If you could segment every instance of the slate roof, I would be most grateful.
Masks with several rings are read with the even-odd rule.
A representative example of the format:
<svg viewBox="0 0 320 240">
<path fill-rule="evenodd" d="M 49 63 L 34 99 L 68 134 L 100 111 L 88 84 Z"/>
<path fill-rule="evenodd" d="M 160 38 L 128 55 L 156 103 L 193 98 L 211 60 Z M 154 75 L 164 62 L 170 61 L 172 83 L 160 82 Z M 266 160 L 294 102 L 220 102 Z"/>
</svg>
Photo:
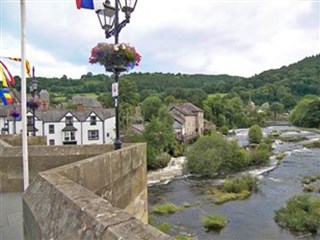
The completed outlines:
<svg viewBox="0 0 320 240">
<path fill-rule="evenodd" d="M 169 107 L 169 111 L 170 111 L 174 108 L 176 109 L 182 113 L 186 116 L 192 116 L 196 115 L 197 112 L 203 112 L 203 110 L 190 103 L 180 103 L 178 104 L 170 104 Z"/>
<path fill-rule="evenodd" d="M 80 96 L 74 96 L 70 102 L 70 104 L 74 104 L 76 105 L 81 104 L 86 108 L 102 108 L 102 106 L 100 102 L 95 98 L 84 97 Z"/>
<path fill-rule="evenodd" d="M 52 109 L 45 111 L 36 110 L 35 115 L 39 120 L 43 120 L 45 122 L 60 122 L 63 117 L 69 112 L 80 121 L 85 121 L 91 114 L 93 112 L 102 120 L 104 120 L 112 117 L 115 116 L 115 111 L 114 109 L 110 109 L 100 108 L 102 109 L 87 110 L 83 110 L 85 111 L 78 112 L 75 110 L 64 110 Z M 0 117 L 7 117 L 9 118 L 7 119 L 13 118 L 8 116 L 8 114 L 14 109 L 14 105 L 8 105 L 6 106 L 0 106 Z M 17 105 L 16 108 L 20 113 L 21 109 L 20 105 Z"/>
</svg>

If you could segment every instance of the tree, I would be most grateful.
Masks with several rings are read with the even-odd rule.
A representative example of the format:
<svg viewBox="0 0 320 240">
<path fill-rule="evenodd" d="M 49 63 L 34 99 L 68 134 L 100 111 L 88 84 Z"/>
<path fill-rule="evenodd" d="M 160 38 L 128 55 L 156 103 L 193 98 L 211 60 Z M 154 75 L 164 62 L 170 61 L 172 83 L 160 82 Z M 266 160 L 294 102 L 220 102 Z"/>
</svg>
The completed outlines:
<svg viewBox="0 0 320 240">
<path fill-rule="evenodd" d="M 277 117 L 277 114 L 282 113 L 284 110 L 284 105 L 278 102 L 273 102 L 270 107 L 270 109 L 273 113 L 273 117 L 275 121 Z"/>
<path fill-rule="evenodd" d="M 173 145 L 175 141 L 174 134 L 172 130 L 172 124 L 170 128 L 166 123 L 162 121 L 158 118 L 152 118 L 150 122 L 146 124 L 145 130 L 143 136 L 144 134 L 144 138 L 147 142 L 147 162 L 149 170 L 150 168 L 154 169 L 157 165 L 156 161 L 156 157 L 160 155 L 162 153 L 169 150 L 172 145 L 173 147 Z"/>
<path fill-rule="evenodd" d="M 262 130 L 260 126 L 256 124 L 252 126 L 251 126 L 248 133 L 249 141 L 250 143 L 254 143 L 258 144 L 261 143 L 263 136 Z"/>
<path fill-rule="evenodd" d="M 297 105 L 292 112 L 290 116 L 290 119 L 293 125 L 297 126 L 306 127 L 319 127 L 320 123 L 320 99 L 316 96 L 307 96 L 300 100 Z"/>
<path fill-rule="evenodd" d="M 142 115 L 144 116 L 145 121 L 151 121 L 151 119 L 157 117 L 158 113 L 158 111 L 161 107 L 163 104 L 160 98 L 153 96 L 149 96 L 151 97 L 147 97 L 141 104 Z"/>
</svg>

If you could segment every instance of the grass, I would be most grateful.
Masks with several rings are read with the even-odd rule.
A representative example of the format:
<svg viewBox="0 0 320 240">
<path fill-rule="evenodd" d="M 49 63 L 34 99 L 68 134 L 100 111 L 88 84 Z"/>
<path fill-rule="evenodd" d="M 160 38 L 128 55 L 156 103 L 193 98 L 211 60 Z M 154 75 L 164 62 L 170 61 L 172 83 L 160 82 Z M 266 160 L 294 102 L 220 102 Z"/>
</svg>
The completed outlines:
<svg viewBox="0 0 320 240">
<path fill-rule="evenodd" d="M 213 195 L 214 193 L 214 203 L 219 205 L 229 201 L 232 201 L 241 199 L 245 199 L 249 197 L 251 193 L 247 190 L 243 190 L 238 193 L 230 193 L 222 191 L 216 188 L 214 188 L 210 190 Z"/>
<path fill-rule="evenodd" d="M 214 196 L 214 203 L 217 204 L 222 204 L 226 202 L 241 199 L 245 199 L 249 197 L 252 191 L 254 191 L 257 189 L 257 185 L 258 179 L 249 175 L 245 175 L 240 177 L 228 179 L 225 180 L 222 185 L 212 188 L 208 191 L 209 194 L 213 194 Z"/>
<path fill-rule="evenodd" d="M 305 176 L 301 181 L 301 182 L 303 185 L 303 190 L 306 192 L 320 192 L 320 175 L 316 176 Z"/>
<path fill-rule="evenodd" d="M 309 139 L 305 137 L 279 137 L 280 140 L 284 142 L 298 142 L 303 141 Z"/>
<path fill-rule="evenodd" d="M 175 238 L 175 240 L 196 240 L 196 238 L 184 235 L 177 235 Z"/>
<path fill-rule="evenodd" d="M 285 158 L 287 155 L 287 153 L 281 153 L 277 155 L 276 158 L 278 161 L 284 160 L 282 159 Z"/>
<path fill-rule="evenodd" d="M 320 148 L 320 140 L 315 140 L 317 141 L 313 141 L 309 143 L 304 145 L 305 147 L 310 148 Z"/>
<path fill-rule="evenodd" d="M 299 195 L 295 196 L 288 200 L 286 206 L 279 209 L 275 211 L 275 220 L 279 226 L 283 227 L 295 232 L 304 233 L 315 233 L 319 232 L 320 228 L 320 197 L 315 198 L 311 198 L 311 195 Z"/>
<path fill-rule="evenodd" d="M 216 230 L 220 230 L 226 226 L 227 224 L 227 220 L 224 216 L 216 214 L 217 215 L 208 215 L 204 216 L 202 220 L 203 224 L 204 227 L 206 231 Z"/>
<path fill-rule="evenodd" d="M 158 226 L 156 226 L 157 229 L 164 233 L 168 233 L 170 230 L 171 229 L 171 225 L 169 223 L 165 222 L 161 222 Z"/>
<path fill-rule="evenodd" d="M 158 204 L 154 205 L 152 209 L 152 213 L 163 215 L 166 214 L 172 214 L 183 209 L 183 207 L 181 207 L 169 202 L 167 202 L 163 204 Z"/>
</svg>

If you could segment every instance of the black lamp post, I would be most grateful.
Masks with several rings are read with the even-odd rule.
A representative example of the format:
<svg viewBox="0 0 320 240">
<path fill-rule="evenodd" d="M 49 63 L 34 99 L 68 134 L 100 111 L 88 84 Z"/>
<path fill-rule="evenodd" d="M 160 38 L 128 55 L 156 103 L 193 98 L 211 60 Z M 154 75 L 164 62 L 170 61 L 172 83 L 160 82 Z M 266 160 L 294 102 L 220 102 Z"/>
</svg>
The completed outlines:
<svg viewBox="0 0 320 240">
<path fill-rule="evenodd" d="M 130 22 L 131 13 L 133 12 L 136 6 L 138 0 L 125 0 L 123 5 L 120 0 L 115 0 L 115 7 L 111 6 L 110 1 L 106 0 L 104 4 L 104 9 L 100 9 L 96 11 L 100 24 L 105 33 L 106 38 L 111 38 L 109 37 L 114 36 L 115 40 L 115 44 L 119 44 L 119 34 L 122 29 L 126 26 L 126 24 Z M 120 149 L 122 144 L 120 137 L 119 116 L 119 98 L 118 94 L 115 98 L 115 104 L 116 126 L 116 138 L 114 144 L 114 149 Z M 116 68 L 113 69 L 114 77 L 114 82 L 118 84 L 120 71 Z M 124 13 L 124 20 L 119 23 L 119 9 Z"/>
<path fill-rule="evenodd" d="M 35 136 L 36 136 L 35 119 L 35 111 L 38 107 L 35 97 L 36 91 L 37 91 L 38 83 L 38 82 L 35 77 L 35 69 L 33 66 L 32 71 L 32 79 L 30 85 L 29 84 L 31 94 L 32 96 L 32 104 L 30 104 L 30 109 L 31 107 L 33 115 L 32 130 L 32 135 Z"/>
</svg>

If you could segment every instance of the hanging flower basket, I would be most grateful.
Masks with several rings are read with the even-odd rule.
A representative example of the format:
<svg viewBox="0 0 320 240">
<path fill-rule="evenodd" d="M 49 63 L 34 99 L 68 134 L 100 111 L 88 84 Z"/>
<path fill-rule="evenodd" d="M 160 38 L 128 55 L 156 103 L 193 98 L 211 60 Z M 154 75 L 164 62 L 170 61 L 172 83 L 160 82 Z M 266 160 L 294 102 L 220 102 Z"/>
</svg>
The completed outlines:
<svg viewBox="0 0 320 240">
<path fill-rule="evenodd" d="M 33 110 L 34 110 L 38 109 L 40 105 L 40 101 L 33 99 L 29 99 L 31 100 L 27 101 L 27 107 Z"/>
<path fill-rule="evenodd" d="M 20 117 L 20 113 L 15 109 L 11 111 L 10 116 L 14 118 L 15 119 L 19 118 Z"/>
<path fill-rule="evenodd" d="M 89 59 L 89 63 L 93 64 L 98 63 L 104 66 L 107 71 L 113 72 L 114 70 L 119 71 L 127 71 L 134 68 L 134 67 L 139 65 L 141 58 L 140 54 L 135 50 L 135 48 L 125 43 L 119 44 L 98 43 L 98 45 L 91 50 L 91 55 Z"/>
</svg>

